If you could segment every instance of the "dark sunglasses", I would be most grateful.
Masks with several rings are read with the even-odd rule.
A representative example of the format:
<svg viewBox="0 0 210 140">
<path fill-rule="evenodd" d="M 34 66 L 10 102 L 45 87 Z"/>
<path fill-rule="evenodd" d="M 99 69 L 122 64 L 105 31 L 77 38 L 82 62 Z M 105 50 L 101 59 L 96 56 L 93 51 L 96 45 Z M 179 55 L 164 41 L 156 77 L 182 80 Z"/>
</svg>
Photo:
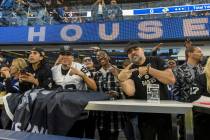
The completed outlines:
<svg viewBox="0 0 210 140">
<path fill-rule="evenodd" d="M 176 63 L 172 62 L 167 63 L 170 65 L 174 65 Z"/>
<path fill-rule="evenodd" d="M 59 54 L 64 55 L 73 55 L 69 52 L 62 52 Z"/>
<path fill-rule="evenodd" d="M 86 59 L 82 61 L 86 62 L 92 62 L 92 60 L 90 59 Z"/>
<path fill-rule="evenodd" d="M 99 61 L 107 58 L 107 56 L 102 56 L 104 57 L 97 57 L 96 60 Z"/>
</svg>

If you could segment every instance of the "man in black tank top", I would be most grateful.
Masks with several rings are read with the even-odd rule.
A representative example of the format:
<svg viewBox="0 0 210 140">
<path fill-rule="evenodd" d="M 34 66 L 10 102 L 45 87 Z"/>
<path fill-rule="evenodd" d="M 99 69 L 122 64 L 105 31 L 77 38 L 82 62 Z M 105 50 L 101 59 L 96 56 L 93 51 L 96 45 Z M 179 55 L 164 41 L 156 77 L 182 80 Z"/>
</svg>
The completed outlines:
<svg viewBox="0 0 210 140">
<path fill-rule="evenodd" d="M 174 76 L 171 70 L 167 68 L 167 65 L 164 65 L 164 61 L 157 57 L 145 57 L 144 49 L 136 45 L 133 45 L 128 47 L 127 53 L 129 58 L 132 63 L 122 70 L 118 76 L 119 81 L 121 82 L 121 86 L 124 92 L 129 98 L 136 99 L 141 99 L 146 100 L 147 98 L 148 87 L 151 85 L 155 85 L 160 94 L 160 100 L 167 100 L 168 98 L 167 84 L 174 84 L 175 80 Z M 139 121 L 139 127 L 142 133 L 143 140 L 155 140 L 157 135 L 158 140 L 167 140 L 171 139 L 171 132 L 172 128 L 170 115 L 166 114 L 141 113 L 138 115 Z"/>
</svg>

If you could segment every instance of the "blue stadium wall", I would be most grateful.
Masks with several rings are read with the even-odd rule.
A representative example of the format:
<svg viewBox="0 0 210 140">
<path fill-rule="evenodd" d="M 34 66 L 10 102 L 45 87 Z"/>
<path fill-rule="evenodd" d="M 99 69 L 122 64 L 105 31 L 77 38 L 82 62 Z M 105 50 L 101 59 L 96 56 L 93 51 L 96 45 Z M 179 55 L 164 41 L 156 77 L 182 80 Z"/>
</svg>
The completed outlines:
<svg viewBox="0 0 210 140">
<path fill-rule="evenodd" d="M 37 26 L 31 27 L 27 26 L 5 27 L 0 27 L 0 44 L 36 44 L 67 43 L 81 43 L 102 42 L 106 42 L 139 41 L 162 41 L 179 40 L 183 40 L 187 38 L 204 39 L 209 39 L 210 35 L 210 16 L 202 16 L 203 17 L 167 18 L 163 19 L 143 20 L 129 20 L 110 22 L 103 22 L 71 24 L 53 25 Z"/>
</svg>

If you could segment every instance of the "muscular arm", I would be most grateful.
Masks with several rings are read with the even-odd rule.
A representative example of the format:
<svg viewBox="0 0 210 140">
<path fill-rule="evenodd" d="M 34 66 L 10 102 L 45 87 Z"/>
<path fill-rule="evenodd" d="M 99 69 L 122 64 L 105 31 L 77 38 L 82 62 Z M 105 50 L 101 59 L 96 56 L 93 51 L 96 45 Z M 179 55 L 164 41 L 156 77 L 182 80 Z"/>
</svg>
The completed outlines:
<svg viewBox="0 0 210 140">
<path fill-rule="evenodd" d="M 120 84 L 122 88 L 122 89 L 127 96 L 134 96 L 135 92 L 135 85 L 133 80 L 129 79 L 123 82 L 120 82 Z"/>
<path fill-rule="evenodd" d="M 148 73 L 152 76 L 156 78 L 161 82 L 165 84 L 174 84 L 176 80 L 175 79 L 174 75 L 171 69 L 162 70 L 158 70 L 151 67 L 150 66 Z"/>
</svg>

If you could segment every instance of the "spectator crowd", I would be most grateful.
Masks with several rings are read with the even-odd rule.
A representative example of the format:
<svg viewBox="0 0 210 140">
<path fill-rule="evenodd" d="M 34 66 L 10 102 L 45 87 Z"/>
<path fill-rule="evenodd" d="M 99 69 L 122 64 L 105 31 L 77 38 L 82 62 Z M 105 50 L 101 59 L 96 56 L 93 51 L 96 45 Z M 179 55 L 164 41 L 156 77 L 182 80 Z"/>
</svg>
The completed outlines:
<svg viewBox="0 0 210 140">
<path fill-rule="evenodd" d="M 138 99 L 147 100 L 147 95 L 151 87 L 156 89 L 160 95 L 160 100 L 175 100 L 183 102 L 192 102 L 196 100 L 201 96 L 210 96 L 210 57 L 205 63 L 201 63 L 204 59 L 203 53 L 201 47 L 195 47 L 189 39 L 185 43 L 186 50 L 185 51 L 186 59 L 183 65 L 178 65 L 174 59 L 170 59 L 166 62 L 157 56 L 156 52 L 162 44 L 155 46 L 151 56 L 145 56 L 144 48 L 138 44 L 132 42 L 125 50 L 128 56 L 122 66 L 113 65 L 108 52 L 97 48 L 92 55 L 95 55 L 96 62 L 89 56 L 85 56 L 81 63 L 76 61 L 73 55 L 74 50 L 68 46 L 61 47 L 59 55 L 54 65 L 50 67 L 47 62 L 46 52 L 42 48 L 36 47 L 30 50 L 30 53 L 27 59 L 19 58 L 14 59 L 10 65 L 2 64 L 0 69 L 1 75 L 1 95 L 3 96 L 8 93 L 15 94 L 22 94 L 31 89 L 38 89 L 43 88 L 47 90 L 54 90 L 58 88 L 81 91 L 99 91 L 110 97 L 110 100 L 126 99 Z M 95 138 L 95 131 L 97 128 L 100 140 L 117 140 L 120 131 L 123 131 L 125 136 L 128 140 L 135 140 L 139 139 L 146 140 L 168 140 L 172 138 L 171 114 L 161 114 L 109 112 L 89 112 L 88 118 L 78 121 L 71 129 L 68 136 L 77 137 Z M 208 124 L 210 120 L 210 115 L 199 112 L 193 112 L 194 118 L 194 128 L 195 140 L 206 140 L 210 138 L 209 133 L 210 128 Z M 181 114 L 177 116 L 180 127 L 180 139 L 184 139 L 184 118 Z"/>
<path fill-rule="evenodd" d="M 150 2 L 135 3 L 130 5 L 130 3 L 122 3 L 118 0 L 97 0 L 91 5 L 82 5 L 82 2 L 77 5 L 62 5 L 63 2 L 61 0 L 60 4 L 55 7 L 50 6 L 47 1 L 29 0 L 2 0 L 0 3 L 0 26 L 19 26 L 23 25 L 28 26 L 40 25 L 57 24 L 78 23 L 91 22 L 114 21 L 119 21 L 125 19 L 156 19 L 160 18 L 183 17 L 206 16 L 210 15 L 209 14 L 208 10 L 197 11 L 178 13 L 170 13 L 166 12 L 161 14 L 137 15 L 127 16 L 123 14 L 123 10 L 142 9 L 154 7 L 163 7 L 162 3 L 163 4 L 167 3 L 170 5 L 165 5 L 165 7 L 170 6 L 190 4 L 188 3 L 194 3 L 194 1 L 185 1 L 185 3 L 173 2 L 167 1 L 163 3 L 159 2 L 154 3 L 154 5 L 150 5 Z M 201 1 L 202 4 L 208 3 L 208 1 Z"/>
</svg>

